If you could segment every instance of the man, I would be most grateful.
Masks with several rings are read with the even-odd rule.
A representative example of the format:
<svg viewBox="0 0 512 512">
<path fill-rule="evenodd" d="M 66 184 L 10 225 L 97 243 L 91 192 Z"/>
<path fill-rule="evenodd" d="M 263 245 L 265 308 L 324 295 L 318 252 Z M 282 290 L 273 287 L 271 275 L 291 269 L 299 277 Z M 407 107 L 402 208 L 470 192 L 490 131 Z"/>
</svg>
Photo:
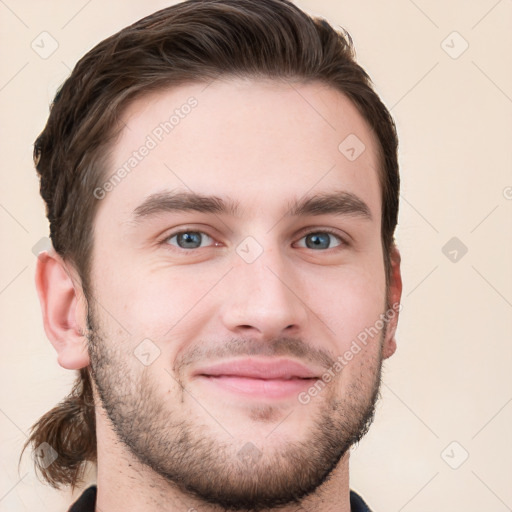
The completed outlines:
<svg viewBox="0 0 512 512">
<path fill-rule="evenodd" d="M 393 236 L 397 220 L 399 183 L 395 126 L 364 71 L 355 63 L 350 38 L 320 19 L 311 18 L 287 0 L 190 0 L 158 12 L 106 39 L 81 59 L 56 96 L 47 125 L 36 142 L 34 155 L 49 219 L 53 249 L 40 254 L 35 277 L 46 331 L 62 367 L 79 372 L 72 394 L 35 424 L 29 442 L 41 452 L 37 466 L 51 486 L 77 485 L 88 462 L 97 465 L 96 485 L 86 490 L 70 511 L 238 511 L 259 510 L 344 512 L 370 510 L 349 485 L 349 448 L 363 437 L 372 421 L 379 392 L 382 361 L 393 354 L 401 291 L 400 260 Z"/>
</svg>

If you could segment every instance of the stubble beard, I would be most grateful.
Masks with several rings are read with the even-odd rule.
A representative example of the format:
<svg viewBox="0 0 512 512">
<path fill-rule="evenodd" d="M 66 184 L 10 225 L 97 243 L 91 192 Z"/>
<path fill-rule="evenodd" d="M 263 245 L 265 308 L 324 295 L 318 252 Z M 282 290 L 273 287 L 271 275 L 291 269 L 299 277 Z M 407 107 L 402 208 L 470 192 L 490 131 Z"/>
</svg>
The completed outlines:
<svg viewBox="0 0 512 512">
<path fill-rule="evenodd" d="M 261 511 L 292 504 L 299 505 L 302 499 L 318 490 L 329 477 L 347 451 L 366 434 L 374 418 L 376 404 L 380 394 L 382 359 L 382 343 L 386 331 L 381 334 L 379 354 L 364 370 L 373 376 L 372 382 L 352 381 L 342 396 L 316 397 L 311 401 L 322 400 L 318 414 L 307 434 L 300 439 L 266 447 L 249 439 L 231 438 L 219 427 L 216 431 L 211 424 L 198 422 L 183 413 L 183 395 L 172 403 L 168 400 L 158 400 L 158 382 L 152 381 L 149 369 L 136 374 L 121 347 L 102 333 L 99 318 L 90 307 L 87 318 L 91 378 L 100 398 L 102 408 L 110 420 L 116 436 L 139 463 L 149 468 L 184 495 L 227 511 Z M 277 411 L 271 406 L 259 406 L 252 409 L 250 417 L 255 423 L 269 421 Z M 297 403 L 298 413 L 303 413 L 304 405 Z"/>
</svg>

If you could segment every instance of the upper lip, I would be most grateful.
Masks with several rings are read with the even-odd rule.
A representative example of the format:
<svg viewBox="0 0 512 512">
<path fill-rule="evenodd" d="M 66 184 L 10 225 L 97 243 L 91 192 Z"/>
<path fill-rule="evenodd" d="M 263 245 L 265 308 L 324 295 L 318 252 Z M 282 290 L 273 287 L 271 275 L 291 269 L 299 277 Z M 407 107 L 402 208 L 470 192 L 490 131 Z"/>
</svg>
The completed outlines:
<svg viewBox="0 0 512 512">
<path fill-rule="evenodd" d="M 194 371 L 195 376 L 205 375 L 208 376 L 232 376 L 263 379 L 280 379 L 303 378 L 316 378 L 319 372 L 314 369 L 296 361 L 288 359 L 274 359 L 266 360 L 250 358 L 227 361 L 207 366 L 201 367 Z"/>
</svg>

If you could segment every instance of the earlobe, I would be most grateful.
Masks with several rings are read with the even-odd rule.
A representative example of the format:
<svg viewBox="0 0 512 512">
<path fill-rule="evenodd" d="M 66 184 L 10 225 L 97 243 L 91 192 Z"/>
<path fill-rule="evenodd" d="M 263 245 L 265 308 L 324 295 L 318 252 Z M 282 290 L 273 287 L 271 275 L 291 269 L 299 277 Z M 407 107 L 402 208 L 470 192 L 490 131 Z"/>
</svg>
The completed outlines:
<svg viewBox="0 0 512 512">
<path fill-rule="evenodd" d="M 391 264 L 391 271 L 388 295 L 388 305 L 389 309 L 386 313 L 389 319 L 382 353 L 383 358 L 386 359 L 395 353 L 397 347 L 395 335 L 397 327 L 399 312 L 401 308 L 400 302 L 402 293 L 402 282 L 400 266 L 401 257 L 397 247 L 393 245 L 390 256 Z"/>
<path fill-rule="evenodd" d="M 394 354 L 397 348 L 397 346 L 395 336 L 395 330 L 394 328 L 391 332 L 387 333 L 386 334 L 386 340 L 385 338 L 382 354 L 383 359 L 387 359 L 388 358 Z"/>
<path fill-rule="evenodd" d="M 65 369 L 79 369 L 89 365 L 89 359 L 87 349 L 87 340 L 85 336 L 84 314 L 86 306 L 83 294 L 78 295 L 74 283 L 62 258 L 53 249 L 39 254 L 36 269 L 35 282 L 42 310 L 44 328 L 47 336 L 58 354 L 58 363 Z"/>
</svg>

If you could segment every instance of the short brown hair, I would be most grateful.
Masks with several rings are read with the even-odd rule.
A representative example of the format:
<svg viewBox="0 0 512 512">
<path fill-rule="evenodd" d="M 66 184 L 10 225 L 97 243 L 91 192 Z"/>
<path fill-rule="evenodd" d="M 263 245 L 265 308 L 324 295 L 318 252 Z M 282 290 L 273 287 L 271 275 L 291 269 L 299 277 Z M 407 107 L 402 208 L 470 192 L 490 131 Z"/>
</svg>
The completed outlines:
<svg viewBox="0 0 512 512">
<path fill-rule="evenodd" d="M 381 233 L 387 283 L 390 275 L 390 256 L 398 214 L 399 182 L 396 129 L 392 117 L 374 90 L 368 74 L 357 64 L 351 36 L 344 29 L 336 30 L 324 19 L 309 16 L 287 0 L 188 0 L 152 14 L 99 43 L 82 58 L 56 94 L 46 126 L 35 142 L 34 157 L 50 227 L 50 235 L 55 251 L 77 269 L 85 296 L 89 298 L 91 255 L 94 237 L 93 223 L 99 200 L 92 192 L 108 177 L 108 151 L 123 125 L 119 123 L 121 112 L 136 98 L 156 90 L 188 83 L 209 82 L 220 76 L 265 78 L 324 83 L 345 94 L 353 103 L 377 136 L 381 158 L 379 174 L 382 199 Z M 94 408 L 89 371 L 85 368 L 80 370 L 72 393 L 35 424 L 22 452 L 31 442 L 35 448 L 45 441 L 57 452 L 58 457 L 48 468 L 34 462 L 47 482 L 54 487 L 78 484 L 88 462 L 97 462 Z"/>
</svg>

